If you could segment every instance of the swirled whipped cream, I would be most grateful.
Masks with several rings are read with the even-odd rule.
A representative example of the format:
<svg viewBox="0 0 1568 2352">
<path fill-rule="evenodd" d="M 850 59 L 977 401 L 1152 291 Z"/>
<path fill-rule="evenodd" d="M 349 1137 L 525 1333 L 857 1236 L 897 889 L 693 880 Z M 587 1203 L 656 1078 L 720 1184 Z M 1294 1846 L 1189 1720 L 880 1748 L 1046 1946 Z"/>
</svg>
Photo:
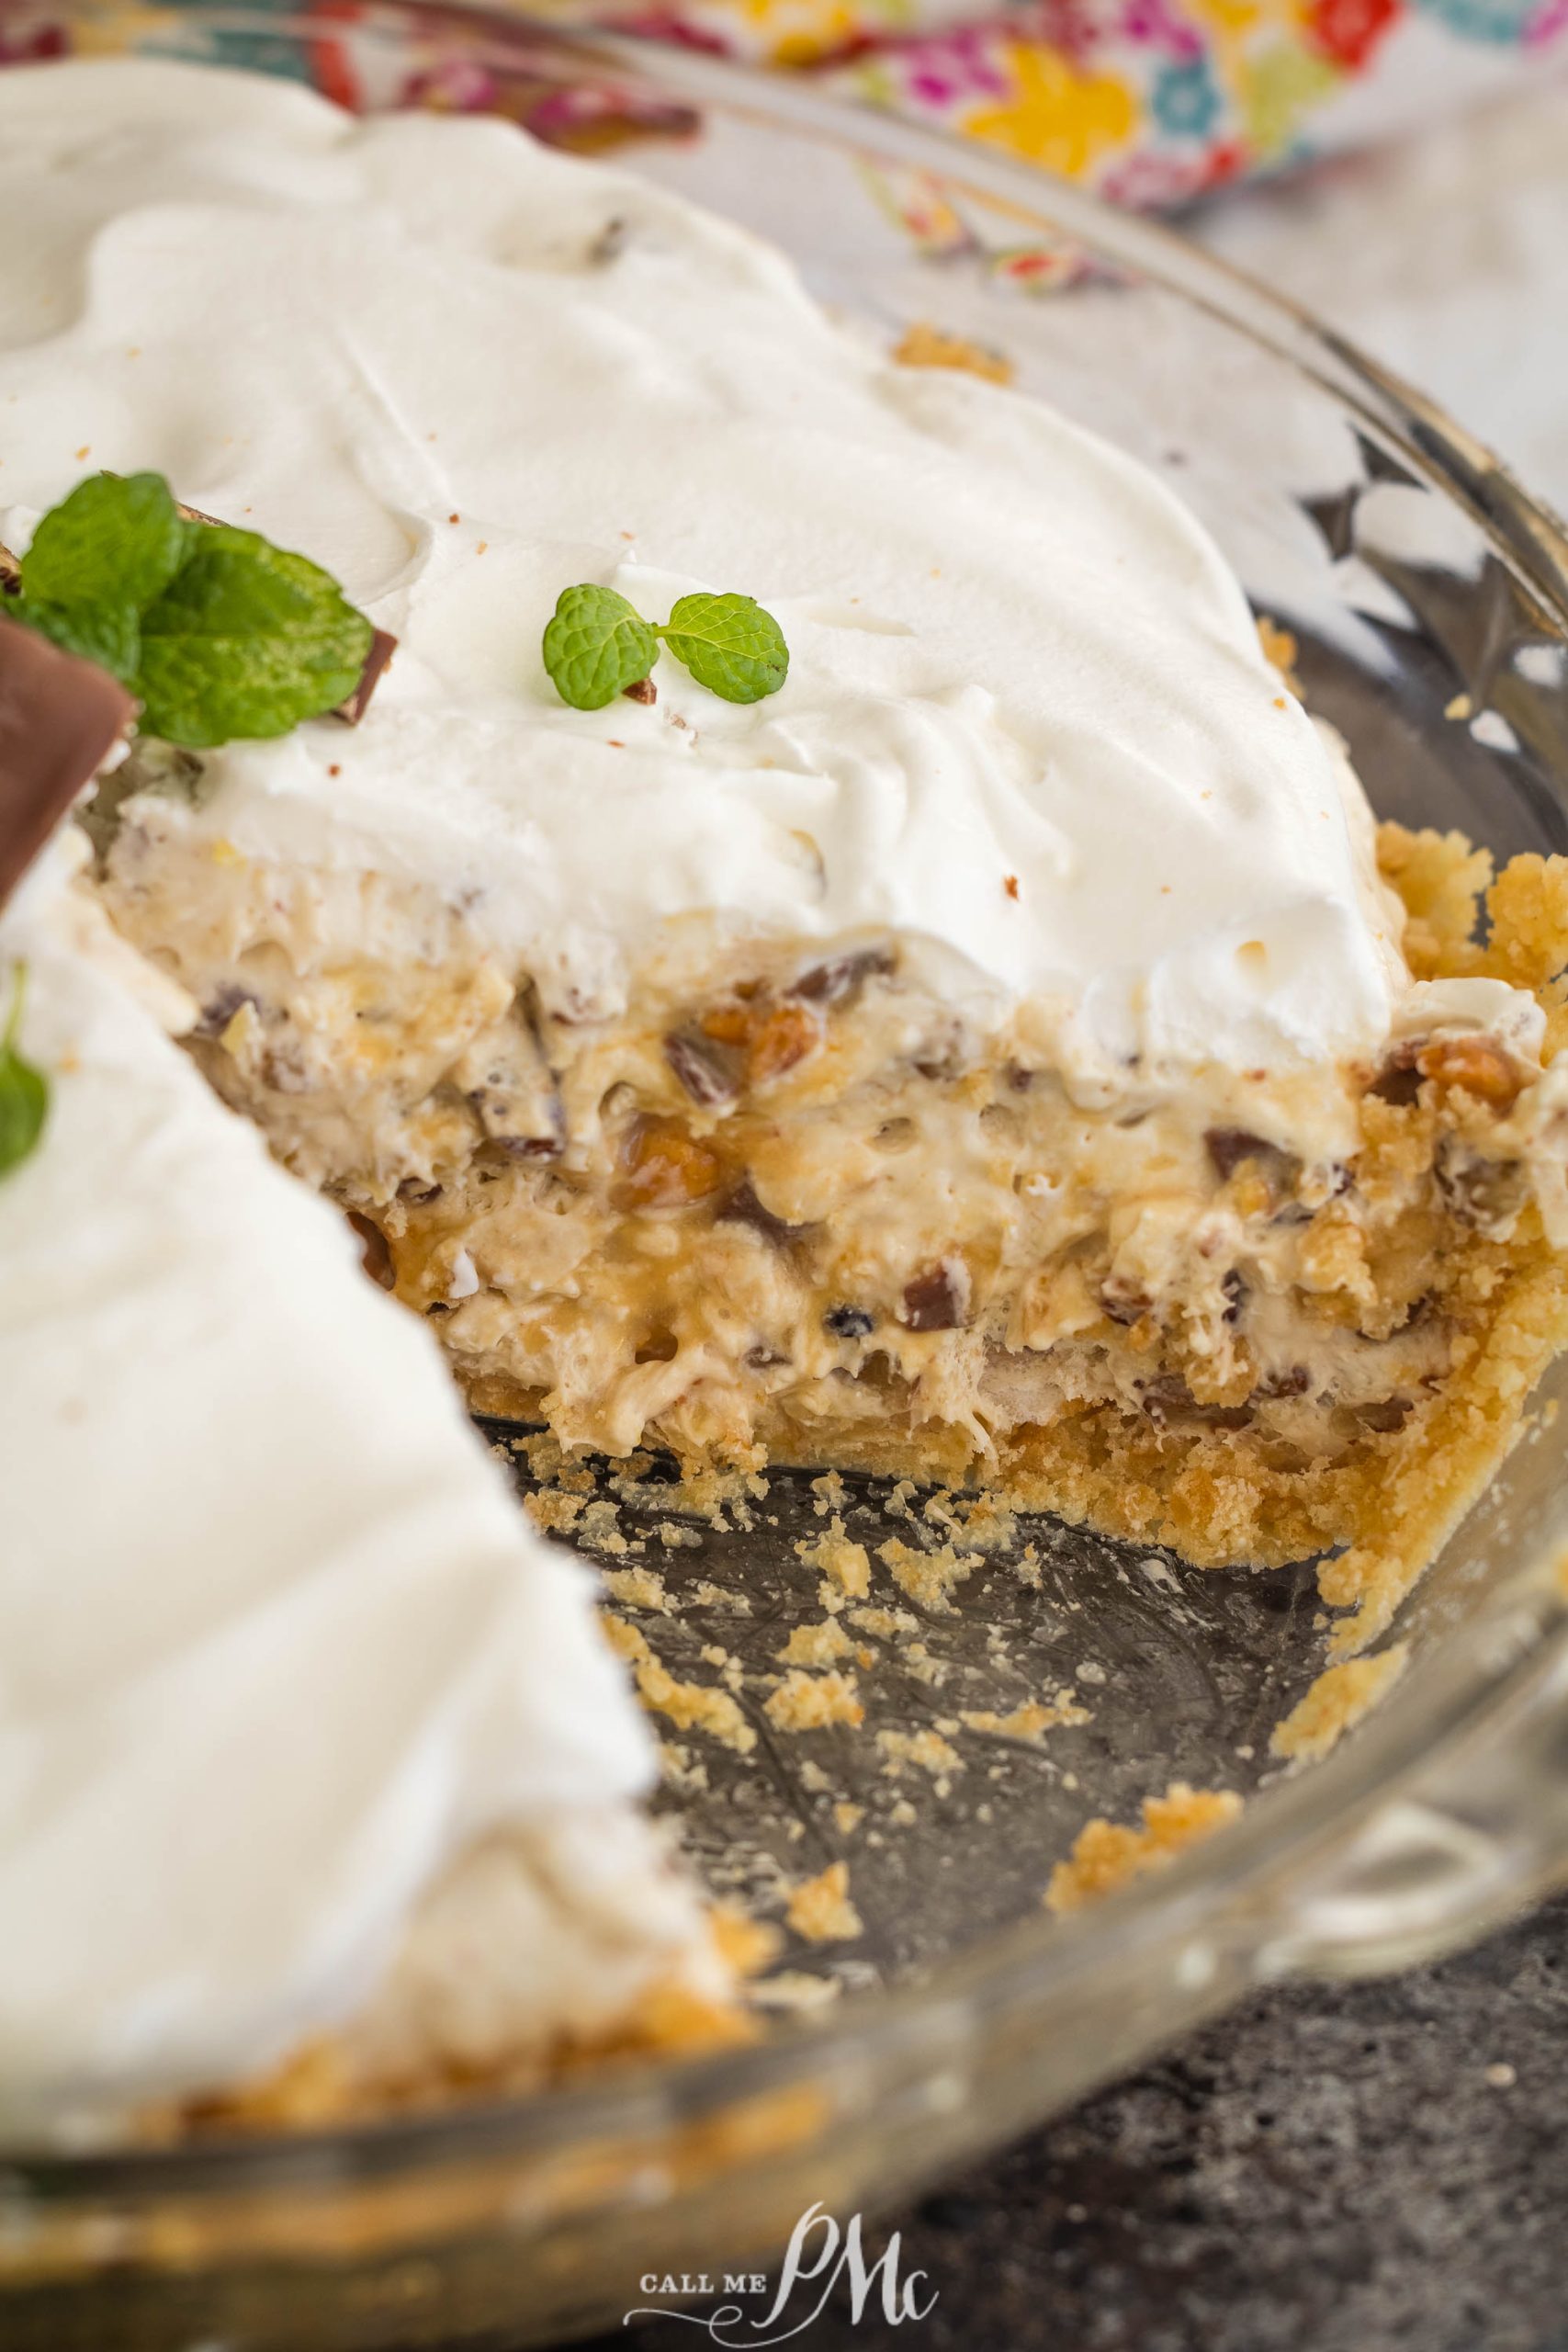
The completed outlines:
<svg viewBox="0 0 1568 2352">
<path fill-rule="evenodd" d="M 255 1133 L 219 1103 L 164 1028 L 191 1009 L 134 957 L 68 880 L 69 835 L 0 920 L 0 979 L 28 971 L 22 1050 L 50 1079 L 52 1103 L 40 1148 L 0 1184 L 0 2130 L 95 2124 L 135 2099 L 228 2084 L 277 2063 L 306 2035 L 347 2024 L 370 2065 L 509 2058 L 558 2032 L 614 2025 L 657 1976 L 706 1968 L 698 1905 L 631 1804 L 651 1779 L 650 1741 L 594 1619 L 589 1572 L 532 1532 L 470 1428 L 426 1329 L 365 1279 L 344 1222 L 273 1164 Z"/>
<path fill-rule="evenodd" d="M 329 722 L 215 755 L 192 827 L 255 857 L 433 878 L 479 928 L 575 998 L 609 1010 L 670 921 L 697 911 L 810 940 L 892 927 L 953 997 L 1000 1009 L 1028 998 L 1070 1078 L 1179 1084 L 1201 1065 L 1280 1068 L 1376 1050 L 1405 978 L 1358 786 L 1262 657 L 1240 586 L 1200 526 L 1144 469 L 1034 402 L 963 374 L 902 368 L 827 320 L 778 253 L 630 175 L 549 153 L 502 122 L 402 115 L 359 122 L 292 85 L 175 64 L 88 62 L 0 76 L 0 537 L 14 548 L 87 468 L 162 469 L 186 502 L 310 553 L 401 643 L 366 722 L 350 734 Z M 793 658 L 784 691 L 750 708 L 719 702 L 666 656 L 654 705 L 569 710 L 543 672 L 539 638 L 561 588 L 581 580 L 614 583 L 654 620 L 693 586 L 755 594 L 782 620 Z"/>
</svg>

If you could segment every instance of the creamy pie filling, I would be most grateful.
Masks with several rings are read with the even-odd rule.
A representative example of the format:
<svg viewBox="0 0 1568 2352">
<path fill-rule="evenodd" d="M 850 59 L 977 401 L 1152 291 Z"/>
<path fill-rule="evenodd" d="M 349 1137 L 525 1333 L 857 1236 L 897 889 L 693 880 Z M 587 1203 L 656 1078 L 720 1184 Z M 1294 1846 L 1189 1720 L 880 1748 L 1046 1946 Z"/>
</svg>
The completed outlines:
<svg viewBox="0 0 1568 2352">
<path fill-rule="evenodd" d="M 1382 1058 L 1290 1072 L 1205 1070 L 1176 1094 L 1129 1080 L 1113 1106 L 1085 1105 L 1021 1019 L 987 1033 L 923 988 L 887 933 L 836 943 L 724 941 L 711 925 L 685 925 L 623 1019 L 563 1019 L 433 898 L 359 877 L 354 930 L 383 953 L 344 957 L 328 944 L 344 918 L 306 877 L 195 840 L 167 801 L 132 794 L 107 850 L 104 892 L 118 925 L 171 969 L 204 1008 L 191 1046 L 218 1091 L 263 1125 L 281 1158 L 352 1212 L 379 1277 L 434 1326 L 476 1403 L 547 1420 L 564 1442 L 619 1455 L 649 1442 L 721 1459 L 850 1463 L 1001 1482 L 1068 1511 L 1084 1507 L 1073 1457 L 1128 1456 L 1157 1496 L 1218 1442 L 1256 1484 L 1252 1511 L 1174 1528 L 1196 1557 L 1275 1559 L 1349 1535 L 1343 1497 L 1393 1441 L 1415 1434 L 1485 1314 L 1466 1285 L 1483 1261 L 1561 1216 L 1565 1125 L 1542 1068 L 1540 1010 L 1495 977 L 1474 971 L 1414 984 Z M 1116 1504 L 1113 1473 L 1086 1507 L 1145 1533 L 1162 1525 Z M 1385 861 L 1397 869 L 1405 836 L 1389 830 Z"/>
</svg>

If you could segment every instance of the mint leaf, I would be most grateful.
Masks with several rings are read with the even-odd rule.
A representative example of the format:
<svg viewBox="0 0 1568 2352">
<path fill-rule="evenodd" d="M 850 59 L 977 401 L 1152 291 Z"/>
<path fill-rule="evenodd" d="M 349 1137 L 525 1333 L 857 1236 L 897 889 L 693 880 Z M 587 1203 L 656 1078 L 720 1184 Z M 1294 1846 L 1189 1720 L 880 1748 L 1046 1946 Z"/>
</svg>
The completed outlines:
<svg viewBox="0 0 1568 2352">
<path fill-rule="evenodd" d="M 576 709 L 602 709 L 626 688 L 647 676 L 659 651 L 656 634 L 624 596 L 608 587 L 586 584 L 564 589 L 544 633 L 542 650 L 545 665 L 562 699 Z"/>
<path fill-rule="evenodd" d="M 777 691 L 784 682 L 790 657 L 779 623 L 750 597 L 733 594 L 717 595 L 705 593 L 681 597 L 660 633 L 669 650 L 686 666 L 695 679 L 723 699 L 739 704 L 753 703 Z"/>
<path fill-rule="evenodd" d="M 344 701 L 358 683 L 372 641 L 372 624 L 350 605 L 329 574 L 301 555 L 276 548 L 256 533 L 217 525 L 195 526 L 184 561 L 163 593 L 141 613 L 141 658 L 132 687 L 143 703 L 141 729 L 174 743 L 202 749 L 235 739 L 273 738 Z"/>
<path fill-rule="evenodd" d="M 98 606 L 140 610 L 164 591 L 183 561 L 192 533 L 202 528 L 182 518 L 164 478 L 150 471 L 124 477 L 103 471 L 84 481 L 58 505 L 42 517 L 19 567 L 23 598 L 40 607 L 78 614 Z"/>
<path fill-rule="evenodd" d="M 0 1175 L 7 1174 L 29 1157 L 39 1141 L 49 1108 L 49 1085 L 42 1074 L 23 1057 L 16 1046 L 25 991 L 26 967 L 18 965 L 10 1013 L 0 1046 Z"/>
<path fill-rule="evenodd" d="M 140 617 L 135 605 L 107 604 L 78 608 L 53 606 L 25 596 L 7 607 L 13 616 L 27 623 L 65 650 L 98 664 L 128 686 L 133 684 L 139 665 L 141 647 Z"/>
</svg>

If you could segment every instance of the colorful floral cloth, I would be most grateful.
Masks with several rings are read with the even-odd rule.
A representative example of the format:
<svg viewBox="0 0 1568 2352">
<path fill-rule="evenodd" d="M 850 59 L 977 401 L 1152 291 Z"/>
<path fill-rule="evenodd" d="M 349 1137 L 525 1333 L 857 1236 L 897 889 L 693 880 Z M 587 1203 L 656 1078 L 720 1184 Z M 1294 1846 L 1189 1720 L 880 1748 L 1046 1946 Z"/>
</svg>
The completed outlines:
<svg viewBox="0 0 1568 2352">
<path fill-rule="evenodd" d="M 1568 0 L 519 0 L 519 6 L 557 21 L 608 23 L 766 64 L 807 69 L 830 88 L 996 144 L 1127 206 L 1168 209 L 1227 183 L 1408 129 L 1568 61 Z M 266 16 L 319 26 L 321 39 L 306 51 L 312 78 L 348 105 L 362 99 L 337 33 L 375 14 L 375 0 L 251 0 L 243 17 L 210 40 L 231 61 L 299 72 L 299 48 L 268 38 Z M 472 61 L 457 19 L 423 37 L 431 62 L 422 85 L 399 92 L 400 101 L 465 108 L 495 106 L 570 143 L 593 144 L 592 123 L 557 122 L 551 111 L 595 102 L 498 87 Z M 0 60 L 97 45 L 79 18 L 68 32 L 42 0 L 0 0 Z M 155 47 L 182 15 L 181 0 L 108 6 L 102 45 Z"/>
<path fill-rule="evenodd" d="M 682 30 L 744 56 L 813 66 L 846 92 L 987 141 L 1129 206 L 1168 209 L 1225 183 L 1403 130 L 1568 59 L 1568 0 L 675 0 Z"/>
</svg>

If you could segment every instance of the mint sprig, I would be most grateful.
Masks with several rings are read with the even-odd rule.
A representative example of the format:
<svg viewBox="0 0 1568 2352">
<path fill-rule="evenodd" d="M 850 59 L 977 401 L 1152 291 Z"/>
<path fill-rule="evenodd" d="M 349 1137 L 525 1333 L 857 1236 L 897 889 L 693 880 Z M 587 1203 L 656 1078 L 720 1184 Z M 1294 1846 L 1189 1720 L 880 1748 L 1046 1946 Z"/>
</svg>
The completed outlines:
<svg viewBox="0 0 1568 2352">
<path fill-rule="evenodd" d="M 667 647 L 700 684 L 728 701 L 748 705 L 779 691 L 788 672 L 789 655 L 781 628 L 774 617 L 748 595 L 694 594 L 682 597 L 672 608 L 669 622 L 659 631 Z"/>
<path fill-rule="evenodd" d="M 544 634 L 542 650 L 546 667 L 562 699 L 576 709 L 592 710 L 606 707 L 615 696 L 648 675 L 658 651 L 656 634 L 624 596 L 606 586 L 585 584 L 564 589 Z"/>
<path fill-rule="evenodd" d="M 141 728 L 175 744 L 201 748 L 233 740 L 276 737 L 345 701 L 359 682 L 373 635 L 370 622 L 349 604 L 329 574 L 301 555 L 277 548 L 258 534 L 224 526 L 198 526 L 189 553 L 165 591 L 141 616 L 141 662 L 133 684 L 144 706 Z"/>
<path fill-rule="evenodd" d="M 86 479 L 41 520 L 19 565 L 20 596 L 6 610 L 63 647 L 110 670 L 142 703 L 140 729 L 175 744 L 204 749 L 239 738 L 276 737 L 347 700 L 360 682 L 374 634 L 370 622 L 348 603 L 332 576 L 304 557 L 277 548 L 258 534 L 183 516 L 163 476 L 99 474 Z"/>
<path fill-rule="evenodd" d="M 17 1045 L 25 994 L 26 967 L 18 964 L 4 1035 L 0 1039 L 0 1177 L 9 1173 L 30 1156 L 39 1144 L 48 1114 L 50 1093 L 47 1079 L 22 1056 Z"/>
<path fill-rule="evenodd" d="M 789 651 L 778 622 L 750 596 L 694 593 L 678 599 L 666 624 L 649 624 L 619 592 L 590 582 L 563 590 L 542 641 L 544 664 L 562 699 L 576 709 L 599 709 L 649 676 L 660 639 L 698 682 L 723 699 L 748 705 L 778 691 L 788 673 Z"/>
</svg>

